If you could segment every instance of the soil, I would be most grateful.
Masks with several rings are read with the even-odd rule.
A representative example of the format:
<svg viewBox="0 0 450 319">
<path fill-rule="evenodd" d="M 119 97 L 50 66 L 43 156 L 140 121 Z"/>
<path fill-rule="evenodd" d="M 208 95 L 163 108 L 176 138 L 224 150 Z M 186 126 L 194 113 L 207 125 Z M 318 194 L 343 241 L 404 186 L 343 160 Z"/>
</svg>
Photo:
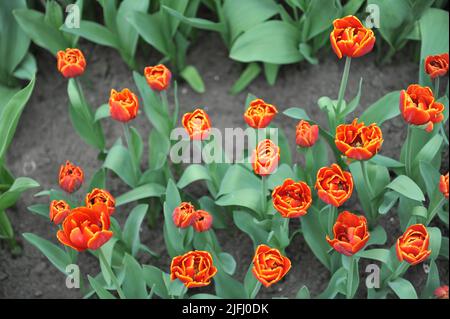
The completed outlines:
<svg viewBox="0 0 450 319">
<path fill-rule="evenodd" d="M 320 96 L 337 97 L 344 62 L 337 60 L 330 50 L 325 49 L 320 58 L 320 64 L 315 66 L 304 63 L 282 67 L 276 86 L 269 86 L 262 75 L 242 93 L 233 97 L 227 92 L 242 71 L 242 66 L 230 60 L 220 38 L 212 33 L 202 33 L 189 53 L 188 62 L 195 65 L 202 75 L 206 85 L 206 94 L 196 94 L 184 83 L 180 84 L 179 96 L 182 112 L 190 111 L 197 106 L 204 106 L 215 126 L 221 129 L 228 127 L 244 127 L 242 116 L 244 102 L 248 91 L 277 106 L 281 111 L 293 106 L 304 107 L 311 117 L 325 125 L 326 119 L 320 113 L 316 102 Z M 16 176 L 28 176 L 38 181 L 44 190 L 57 186 L 57 176 L 60 164 L 68 159 L 83 167 L 88 179 L 101 164 L 97 159 L 97 152 L 82 141 L 71 126 L 68 113 L 67 82 L 57 71 L 54 57 L 38 48 L 36 55 L 39 70 L 35 90 L 22 116 L 13 142 L 8 153 L 7 164 Z M 80 298 L 80 290 L 66 288 L 64 276 L 35 248 L 22 239 L 23 255 L 14 259 L 6 250 L 0 250 L 0 298 Z M 357 114 L 390 91 L 402 89 L 418 80 L 418 64 L 410 59 L 398 58 L 388 65 L 378 66 L 372 55 L 353 61 L 348 89 L 348 99 L 356 95 L 359 79 L 364 78 L 360 109 Z M 137 93 L 132 77 L 132 73 L 114 50 L 81 41 L 80 47 L 88 58 L 88 69 L 83 78 L 84 90 L 88 100 L 95 107 L 107 103 L 111 88 L 129 88 Z M 329 273 L 316 259 L 301 236 L 297 236 L 286 251 L 294 266 L 283 283 L 269 289 L 262 289 L 258 297 L 294 297 L 301 285 L 306 285 L 314 297 L 328 285 Z M 54 226 L 28 211 L 26 207 L 44 201 L 28 191 L 8 213 L 19 238 L 22 233 L 31 232 L 57 243 Z M 252 242 L 246 235 L 235 228 L 217 232 L 223 250 L 234 256 L 238 264 L 236 279 L 242 280 L 253 254 Z M 381 154 L 397 158 L 406 135 L 406 125 L 398 118 L 383 125 L 382 129 L 386 140 Z M 170 261 L 165 251 L 160 217 L 156 229 L 142 228 L 142 242 L 163 256 L 158 260 L 143 259 L 143 263 L 151 263 L 167 271 Z M 382 218 L 381 223 L 389 235 L 389 246 L 400 232 L 397 218 L 390 214 Z M 106 119 L 103 124 L 109 147 L 122 133 L 121 125 Z M 98 273 L 97 260 L 88 254 L 81 254 L 79 263 L 83 273 L 94 275 Z M 275 120 L 275 124 L 283 128 L 290 139 L 295 140 L 295 121 L 280 115 Z M 409 271 L 408 277 L 419 290 L 426 280 L 426 274 L 421 265 Z M 117 195 L 127 191 L 127 186 L 111 175 L 108 180 L 109 191 Z M 133 124 L 145 138 L 151 128 L 144 116 L 139 116 Z M 143 54 L 137 56 L 141 62 L 148 65 L 157 63 L 160 57 L 155 54 Z M 448 262 L 438 261 L 442 283 L 448 284 Z M 124 221 L 130 206 L 120 209 L 116 214 L 120 222 Z M 199 185 L 195 193 L 203 193 L 203 187 Z"/>
</svg>

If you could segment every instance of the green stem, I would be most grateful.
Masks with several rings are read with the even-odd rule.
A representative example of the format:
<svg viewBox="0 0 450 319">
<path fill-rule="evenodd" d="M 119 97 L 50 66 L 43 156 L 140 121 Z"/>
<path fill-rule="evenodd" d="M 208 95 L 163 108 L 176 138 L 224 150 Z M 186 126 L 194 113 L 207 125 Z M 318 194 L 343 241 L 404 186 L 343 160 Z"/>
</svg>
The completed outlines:
<svg viewBox="0 0 450 319">
<path fill-rule="evenodd" d="M 427 226 L 430 223 L 438 211 L 444 204 L 447 199 L 446 198 L 442 196 L 442 197 L 438 203 L 429 214 L 427 217 L 426 224 Z"/>
<path fill-rule="evenodd" d="M 106 258 L 102 249 L 100 247 L 99 252 L 99 254 L 98 254 L 101 261 L 104 265 L 106 267 L 107 271 L 110 276 L 113 283 L 114 284 L 120 298 L 122 299 L 126 299 L 126 297 L 121 288 L 117 278 L 111 268 L 111 265 L 108 263 Z"/>
<path fill-rule="evenodd" d="M 397 278 L 403 274 L 409 267 L 410 266 L 407 262 L 403 261 L 402 261 L 390 276 L 389 275 L 385 281 L 385 285 L 386 284 L 390 281 Z"/>
<path fill-rule="evenodd" d="M 372 202 L 374 198 L 374 196 L 370 181 L 368 175 L 367 165 L 367 161 L 359 161 L 361 166 L 362 173 L 365 186 L 365 188 L 367 191 L 369 198 L 369 204 L 370 210 L 369 214 L 370 218 L 369 223 L 372 224 L 376 218 L 373 207 Z"/>
<path fill-rule="evenodd" d="M 251 299 L 255 299 L 262 286 L 262 283 L 258 280 L 252 292 L 251 291 L 251 295 L 249 296 Z"/>
<path fill-rule="evenodd" d="M 353 278 L 354 266 L 355 260 L 353 256 L 349 256 L 349 266 L 347 274 L 346 296 L 346 299 L 351 299 L 353 294 Z"/>
<path fill-rule="evenodd" d="M 261 182 L 262 188 L 261 187 L 262 195 L 262 217 L 265 217 L 267 212 L 267 194 L 268 190 L 267 185 L 267 178 L 266 176 L 262 176 L 261 178 L 262 184 Z"/>
<path fill-rule="evenodd" d="M 123 123 L 124 134 L 126 143 L 129 150 L 131 151 L 132 144 L 131 143 L 131 137 L 130 128 L 128 123 Z"/>
<path fill-rule="evenodd" d="M 305 151 L 305 168 L 308 185 L 313 186 L 314 174 L 316 172 L 313 172 L 314 161 L 314 157 L 312 149 L 313 145 L 312 147 L 308 147 Z"/>
<path fill-rule="evenodd" d="M 351 58 L 346 56 L 346 60 L 343 74 L 340 86 L 338 98 L 337 107 L 337 115 L 341 114 L 342 103 L 344 99 L 345 93 L 347 86 L 349 74 L 351 63 Z"/>
<path fill-rule="evenodd" d="M 333 227 L 337 218 L 337 208 L 334 206 L 330 204 L 327 206 L 329 207 L 328 220 L 327 227 L 327 231 L 329 236 L 332 237 L 333 233 Z"/>
<path fill-rule="evenodd" d="M 413 135 L 412 126 L 410 125 L 408 125 L 407 135 L 406 148 L 405 161 L 405 165 L 406 175 L 409 177 L 411 177 L 411 160 L 412 144 L 411 139 L 412 141 L 412 133 Z"/>
<path fill-rule="evenodd" d="M 439 98 L 440 88 L 440 77 L 437 77 L 435 80 L 434 95 L 436 100 L 437 99 Z"/>
<path fill-rule="evenodd" d="M 160 95 L 163 106 L 163 109 L 168 118 L 170 118 L 169 113 L 169 106 L 167 94 L 166 90 L 162 90 L 164 91 L 160 91 Z"/>
</svg>

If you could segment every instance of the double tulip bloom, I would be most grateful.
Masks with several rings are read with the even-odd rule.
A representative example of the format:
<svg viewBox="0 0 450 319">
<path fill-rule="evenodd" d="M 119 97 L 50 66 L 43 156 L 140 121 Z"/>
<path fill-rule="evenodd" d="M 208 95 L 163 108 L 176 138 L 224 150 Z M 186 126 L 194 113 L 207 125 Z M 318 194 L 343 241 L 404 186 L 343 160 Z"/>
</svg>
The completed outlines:
<svg viewBox="0 0 450 319">
<path fill-rule="evenodd" d="M 317 142 L 319 135 L 319 129 L 318 125 L 312 125 L 308 122 L 304 120 L 300 120 L 296 127 L 296 144 L 301 147 L 306 148 L 311 147 Z"/>
<path fill-rule="evenodd" d="M 270 247 L 266 245 L 258 246 L 253 259 L 252 273 L 266 288 L 280 281 L 289 271 L 291 267 L 291 261 L 287 257 L 283 256 L 279 250 Z"/>
<path fill-rule="evenodd" d="M 111 215 L 114 213 L 115 209 L 115 198 L 107 191 L 102 189 L 96 188 L 94 188 L 91 192 L 86 195 L 85 199 L 85 203 L 86 207 L 91 208 L 92 208 L 97 204 L 104 204 L 107 208 L 108 214 Z"/>
<path fill-rule="evenodd" d="M 217 268 L 213 264 L 213 259 L 209 252 L 203 251 L 192 251 L 180 256 L 173 258 L 170 268 L 171 274 L 171 280 L 179 279 L 187 288 L 194 288 L 208 286 L 211 282 L 211 280 L 217 272 Z"/>
<path fill-rule="evenodd" d="M 357 160 L 368 160 L 377 154 L 381 147 L 383 142 L 382 130 L 374 123 L 366 127 L 363 122 L 358 123 L 358 119 L 355 119 L 351 124 L 341 124 L 336 129 L 335 143 L 337 148 L 346 156 L 349 158 Z"/>
<path fill-rule="evenodd" d="M 158 64 L 160 65 L 146 67 L 144 70 L 144 75 L 149 86 L 152 90 L 157 91 L 164 91 L 169 87 L 172 76 L 171 72 L 164 64 Z"/>
<path fill-rule="evenodd" d="M 263 99 L 254 99 L 250 104 L 248 108 L 244 114 L 244 119 L 249 126 L 253 128 L 258 129 L 267 127 L 278 112 L 276 107 L 273 105 L 265 103 Z"/>
<path fill-rule="evenodd" d="M 425 226 L 421 224 L 416 224 L 408 227 L 405 232 L 397 241 L 396 246 L 396 250 L 397 256 L 400 261 L 405 261 L 412 265 L 415 265 L 424 261 L 430 256 L 431 252 L 428 248 L 429 246 L 429 235 Z"/>
<path fill-rule="evenodd" d="M 175 208 L 172 214 L 172 218 L 174 223 L 176 227 L 181 228 L 187 228 L 192 226 L 196 232 L 203 232 L 207 231 L 212 227 L 213 219 L 212 215 L 207 212 L 203 210 L 195 210 L 195 207 L 190 203 L 186 202 L 182 202 L 179 206 Z"/>
<path fill-rule="evenodd" d="M 375 43 L 374 31 L 364 27 L 360 20 L 354 16 L 349 15 L 343 18 L 334 20 L 333 25 L 334 28 L 330 35 L 330 40 L 332 48 L 340 60 L 344 56 L 352 58 L 360 57 L 372 51 Z"/>
<path fill-rule="evenodd" d="M 65 165 L 61 165 L 59 175 L 59 187 L 68 193 L 72 193 L 78 190 L 81 186 L 84 180 L 84 174 L 83 170 L 79 167 L 73 164 L 69 161 L 66 161 Z"/>
<path fill-rule="evenodd" d="M 445 174 L 447 175 L 441 175 L 439 185 L 439 189 L 442 194 L 448 199 L 449 197 L 449 173 Z"/>
<path fill-rule="evenodd" d="M 436 102 L 432 90 L 428 87 L 424 87 L 415 84 L 408 86 L 407 90 L 402 90 L 400 94 L 400 105 L 399 105 L 402 116 L 407 123 L 413 125 L 426 125 L 426 131 L 429 132 L 433 131 L 434 124 L 441 122 L 444 118 L 443 112 L 445 107 L 442 103 Z"/>
<path fill-rule="evenodd" d="M 326 239 L 330 246 L 343 255 L 350 256 L 354 255 L 364 247 L 368 241 L 370 236 L 368 230 L 367 221 L 364 216 L 359 216 L 347 211 L 343 211 L 338 217 L 336 222 L 333 227 L 333 231 L 334 239 L 330 239 L 327 234 Z"/>
<path fill-rule="evenodd" d="M 272 174 L 277 167 L 280 159 L 280 150 L 278 146 L 273 143 L 270 139 L 265 139 L 258 143 L 257 148 L 253 152 L 251 159 L 252 166 L 255 174 L 262 176 L 266 176 Z"/>
<path fill-rule="evenodd" d="M 317 191 L 319 198 L 326 203 L 332 205 L 336 207 L 340 207 L 351 197 L 353 190 L 354 185 L 351 173 L 342 170 L 340 166 L 336 164 L 333 164 L 329 167 L 322 167 L 317 173 L 317 177 L 315 187 Z"/>
<path fill-rule="evenodd" d="M 57 225 L 61 223 L 69 214 L 71 210 L 69 204 L 63 200 L 54 200 L 50 203 L 49 216 L 50 220 L 55 224 Z"/>
<path fill-rule="evenodd" d="M 425 72 L 429 75 L 431 79 L 434 79 L 438 77 L 441 77 L 447 74 L 449 69 L 449 55 L 448 53 L 444 53 L 444 54 L 429 56 L 426 58 L 424 66 L 425 68 Z"/>
<path fill-rule="evenodd" d="M 109 240 L 113 236 L 113 232 L 110 229 L 110 219 L 107 206 L 103 204 L 95 204 L 92 208 L 84 207 L 79 207 L 72 210 L 63 221 L 61 230 L 57 231 L 57 239 L 63 244 L 80 252 L 88 249 L 95 250 L 99 248 Z"/>
<path fill-rule="evenodd" d="M 110 114 L 113 119 L 124 123 L 128 122 L 134 119 L 137 115 L 139 107 L 139 104 L 137 96 L 127 88 L 126 88 L 121 91 L 117 91 L 114 89 L 111 90 L 109 102 L 110 110 Z"/>
<path fill-rule="evenodd" d="M 86 66 L 86 62 L 85 58 L 83 54 L 79 49 L 73 48 L 68 48 L 64 51 L 57 51 L 57 67 L 59 72 L 66 78 L 74 78 L 79 76 L 83 74 L 85 70 Z"/>
<path fill-rule="evenodd" d="M 203 109 L 197 109 L 192 112 L 184 114 L 182 120 L 182 124 L 192 140 L 204 140 L 208 138 L 211 128 L 211 123 L 210 119 L 208 115 Z"/>
<path fill-rule="evenodd" d="M 272 195 L 272 200 L 274 208 L 285 218 L 294 218 L 304 216 L 311 205 L 312 201 L 311 191 L 309 187 L 306 183 L 302 182 L 296 182 L 290 178 L 285 180 L 283 184 L 274 188 Z"/>
</svg>

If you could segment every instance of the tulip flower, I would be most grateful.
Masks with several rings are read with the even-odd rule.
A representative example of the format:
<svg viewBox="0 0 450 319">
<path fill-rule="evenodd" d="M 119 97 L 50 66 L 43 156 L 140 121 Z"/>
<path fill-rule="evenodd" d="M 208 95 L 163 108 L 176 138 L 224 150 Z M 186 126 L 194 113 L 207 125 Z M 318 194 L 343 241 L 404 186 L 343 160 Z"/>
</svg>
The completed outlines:
<svg viewBox="0 0 450 319">
<path fill-rule="evenodd" d="M 203 251 L 191 251 L 183 255 L 173 258 L 170 268 L 170 273 L 171 280 L 179 279 L 187 288 L 203 287 L 209 285 L 217 272 L 217 268 L 213 264 L 212 257 L 209 252 Z"/>
<path fill-rule="evenodd" d="M 81 186 L 84 180 L 84 173 L 81 167 L 76 166 L 69 161 L 66 161 L 65 165 L 61 165 L 59 175 L 59 185 L 62 189 L 68 193 L 72 193 L 78 190 Z"/>
<path fill-rule="evenodd" d="M 64 51 L 57 51 L 57 67 L 59 72 L 66 78 L 74 78 L 80 76 L 84 73 L 86 66 L 86 62 L 85 58 L 83 54 L 79 49 L 73 48 L 68 48 Z"/>
</svg>

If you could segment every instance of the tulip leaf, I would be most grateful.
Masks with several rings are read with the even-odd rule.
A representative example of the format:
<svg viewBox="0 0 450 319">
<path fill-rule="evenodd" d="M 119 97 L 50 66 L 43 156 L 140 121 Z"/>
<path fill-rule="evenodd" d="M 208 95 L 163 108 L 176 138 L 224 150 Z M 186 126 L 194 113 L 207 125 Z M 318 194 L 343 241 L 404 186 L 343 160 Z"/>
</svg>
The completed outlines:
<svg viewBox="0 0 450 319">
<path fill-rule="evenodd" d="M 115 35 L 105 27 L 95 22 L 85 20 L 81 20 L 79 28 L 70 28 L 63 24 L 60 29 L 65 32 L 81 37 L 98 44 L 111 47 L 118 49 L 120 46 Z"/>
<path fill-rule="evenodd" d="M 124 261 L 125 272 L 125 276 L 122 285 L 123 291 L 125 295 L 128 299 L 146 299 L 148 295 L 146 284 L 145 280 L 142 280 L 143 276 L 143 271 L 139 263 L 129 254 L 125 254 Z"/>
<path fill-rule="evenodd" d="M 311 296 L 308 288 L 304 285 L 299 290 L 296 295 L 296 299 L 311 299 Z"/>
<path fill-rule="evenodd" d="M 276 64 L 284 64 L 295 63 L 301 60 L 302 56 L 298 49 L 299 37 L 299 31 L 293 26 L 288 23 L 273 20 L 261 23 L 250 29 L 237 38 L 232 47 L 230 53 L 230 57 L 235 60 L 242 62 L 262 62 Z"/>
<path fill-rule="evenodd" d="M 249 63 L 241 74 L 240 76 L 232 86 L 230 90 L 230 94 L 234 95 L 239 93 L 245 89 L 253 80 L 257 78 L 261 71 L 261 66 L 257 63 Z"/>
<path fill-rule="evenodd" d="M 220 22 L 213 22 L 205 19 L 193 17 L 187 17 L 182 14 L 178 11 L 171 8 L 167 6 L 163 5 L 162 8 L 171 15 L 176 18 L 190 26 L 200 29 L 204 30 L 215 31 L 221 33 L 224 31 L 224 24 Z"/>
<path fill-rule="evenodd" d="M 109 104 L 104 104 L 97 108 L 97 109 L 95 113 L 94 120 L 96 122 L 97 122 L 102 119 L 111 117 L 110 112 L 110 108 Z"/>
<path fill-rule="evenodd" d="M 170 281 L 169 275 L 163 272 L 158 268 L 154 266 L 148 265 L 143 265 L 143 277 L 148 287 L 158 296 L 165 299 L 169 299 L 170 297 L 169 293 L 167 289 L 166 284 L 164 278 L 166 277 Z"/>
<path fill-rule="evenodd" d="M 260 289 L 261 285 L 259 281 L 255 276 L 252 271 L 253 267 L 253 263 L 252 263 L 249 268 L 244 279 L 244 288 L 247 294 L 247 298 L 250 299 L 255 299 L 255 298 L 258 293 Z"/>
<path fill-rule="evenodd" d="M 401 168 L 405 166 L 404 164 L 396 160 L 389 157 L 378 154 L 375 155 L 375 156 L 370 159 L 370 162 L 375 164 L 389 168 L 393 168 L 393 169 L 397 168 Z"/>
<path fill-rule="evenodd" d="M 386 249 L 376 248 L 377 249 L 366 250 L 358 252 L 357 255 L 359 257 L 382 262 L 384 264 L 389 265 L 390 255 L 390 251 Z"/>
<path fill-rule="evenodd" d="M 360 117 L 359 121 L 364 123 L 368 125 L 375 123 L 379 126 L 386 121 L 391 119 L 399 115 L 400 113 L 399 107 L 400 91 L 395 91 L 387 94 L 376 102 L 367 108 Z"/>
<path fill-rule="evenodd" d="M 233 218 L 234 222 L 237 227 L 248 235 L 252 239 L 255 249 L 258 245 L 267 243 L 268 236 L 268 232 L 255 222 L 256 221 L 254 217 L 245 211 L 241 210 L 233 211 Z"/>
<path fill-rule="evenodd" d="M 47 204 L 35 204 L 28 207 L 27 208 L 31 213 L 36 214 L 43 217 L 47 220 L 49 220 L 49 205 Z"/>
<path fill-rule="evenodd" d="M 198 71 L 194 66 L 190 65 L 188 65 L 180 72 L 180 76 L 190 85 L 192 89 L 198 93 L 204 93 L 205 91 L 205 86 L 202 78 Z"/>
<path fill-rule="evenodd" d="M 389 286 L 400 299 L 418 299 L 418 297 L 414 287 L 409 281 L 400 277 L 401 278 L 398 278 L 393 281 L 389 281 L 388 284 Z"/>
<path fill-rule="evenodd" d="M 149 145 L 149 168 L 153 170 L 158 170 L 162 168 L 166 162 L 169 154 L 171 145 L 169 140 L 167 136 L 163 135 L 160 131 L 156 130 L 152 130 L 149 136 L 148 147 Z"/>
<path fill-rule="evenodd" d="M 31 244 L 40 250 L 48 259 L 54 266 L 64 274 L 66 274 L 66 267 L 72 262 L 68 254 L 67 254 L 60 248 L 54 244 L 49 241 L 31 233 L 24 233 L 23 235 L 26 240 Z"/>
<path fill-rule="evenodd" d="M 429 270 L 426 283 L 425 286 L 422 291 L 420 297 L 422 299 L 429 299 L 434 297 L 434 292 L 439 286 L 440 288 L 440 282 L 439 271 L 435 261 L 433 260 L 432 259 L 429 266 Z"/>
<path fill-rule="evenodd" d="M 141 204 L 135 207 L 131 212 L 127 219 L 124 227 L 122 236 L 125 243 L 128 249 L 134 257 L 136 255 L 140 248 L 140 233 L 141 225 L 147 213 L 148 205 Z"/>
<path fill-rule="evenodd" d="M 88 191 L 91 192 L 94 188 L 105 189 L 106 187 L 106 169 L 102 167 L 103 168 L 98 169 L 92 177 L 89 186 Z"/>
<path fill-rule="evenodd" d="M 393 191 L 389 191 L 384 194 L 383 202 L 382 200 L 382 202 L 378 208 L 378 213 L 384 215 L 388 213 L 395 205 L 399 198 L 399 194 Z"/>
<path fill-rule="evenodd" d="M 193 164 L 189 166 L 184 170 L 183 174 L 177 184 L 178 188 L 182 189 L 194 182 L 202 180 L 206 180 L 211 181 L 211 177 L 208 170 L 205 166 L 198 164 Z"/>
<path fill-rule="evenodd" d="M 13 205 L 14 205 L 19 198 L 22 193 L 32 188 L 35 188 L 41 186 L 37 182 L 30 178 L 24 177 L 18 177 L 14 182 L 9 189 L 5 192 L 0 194 L 0 212 Z"/>
<path fill-rule="evenodd" d="M 229 299 L 246 299 L 247 295 L 243 284 L 224 272 L 218 272 L 214 277 L 216 296 Z"/>
<path fill-rule="evenodd" d="M 245 207 L 251 209 L 256 212 L 261 212 L 262 210 L 261 196 L 261 192 L 255 189 L 251 188 L 245 188 L 243 189 L 239 189 L 222 196 L 217 200 L 216 199 L 216 204 L 220 206 L 234 206 Z"/>
<path fill-rule="evenodd" d="M 230 193 L 237 190 L 248 188 L 252 188 L 256 190 L 261 190 L 261 180 L 250 171 L 241 165 L 231 165 L 226 172 L 219 189 L 218 196 Z"/>
<path fill-rule="evenodd" d="M 215 295 L 209 294 L 200 293 L 198 294 L 193 295 L 189 298 L 192 299 L 223 299 Z"/>
<path fill-rule="evenodd" d="M 98 280 L 88 275 L 88 279 L 91 286 L 94 290 L 97 295 L 100 299 L 115 299 L 117 298 L 113 295 L 102 286 L 98 281 Z"/>
<path fill-rule="evenodd" d="M 282 113 L 289 117 L 299 120 L 303 120 L 310 121 L 310 118 L 304 109 L 296 107 L 292 107 L 287 109 Z"/>
<path fill-rule="evenodd" d="M 120 144 L 116 144 L 110 149 L 103 165 L 105 167 L 111 170 L 115 173 L 126 183 L 131 187 L 135 187 L 137 183 L 137 177 L 134 168 L 132 160 L 128 151 L 124 146 Z"/>
<path fill-rule="evenodd" d="M 277 64 L 265 63 L 264 64 L 264 73 L 267 81 L 269 85 L 273 86 L 275 83 L 281 66 Z"/>
<path fill-rule="evenodd" d="M 427 227 L 428 232 L 430 237 L 429 248 L 427 249 L 431 250 L 430 260 L 436 260 L 439 255 L 441 246 L 442 236 L 440 229 L 436 227 Z"/>
<path fill-rule="evenodd" d="M 35 83 L 35 79 L 34 77 L 25 88 L 15 93 L 3 108 L 0 114 L 0 161 L 5 157 L 6 151 L 9 146 L 11 142 L 18 124 L 19 119 L 23 111 L 25 106 L 29 99 L 33 90 Z"/>
<path fill-rule="evenodd" d="M 372 245 L 383 245 L 385 244 L 387 240 L 387 236 L 386 232 L 382 226 L 380 225 L 379 225 L 374 228 L 374 229 L 370 231 L 370 238 L 367 244 L 367 246 Z"/>
<path fill-rule="evenodd" d="M 347 270 L 342 267 L 341 267 L 334 273 L 330 280 L 326 289 L 316 298 L 321 299 L 332 299 L 339 293 L 344 293 L 345 295 L 344 285 L 346 282 Z"/>
<path fill-rule="evenodd" d="M 149 183 L 137 187 L 128 192 L 121 195 L 116 198 L 116 207 L 120 206 L 136 201 L 146 198 L 153 197 L 159 197 L 165 193 L 165 188 L 159 184 L 153 183 Z"/>
<path fill-rule="evenodd" d="M 424 194 L 416 183 L 406 175 L 400 175 L 385 187 L 393 190 L 402 195 L 412 200 L 421 201 L 421 202 L 425 200 Z"/>
</svg>

